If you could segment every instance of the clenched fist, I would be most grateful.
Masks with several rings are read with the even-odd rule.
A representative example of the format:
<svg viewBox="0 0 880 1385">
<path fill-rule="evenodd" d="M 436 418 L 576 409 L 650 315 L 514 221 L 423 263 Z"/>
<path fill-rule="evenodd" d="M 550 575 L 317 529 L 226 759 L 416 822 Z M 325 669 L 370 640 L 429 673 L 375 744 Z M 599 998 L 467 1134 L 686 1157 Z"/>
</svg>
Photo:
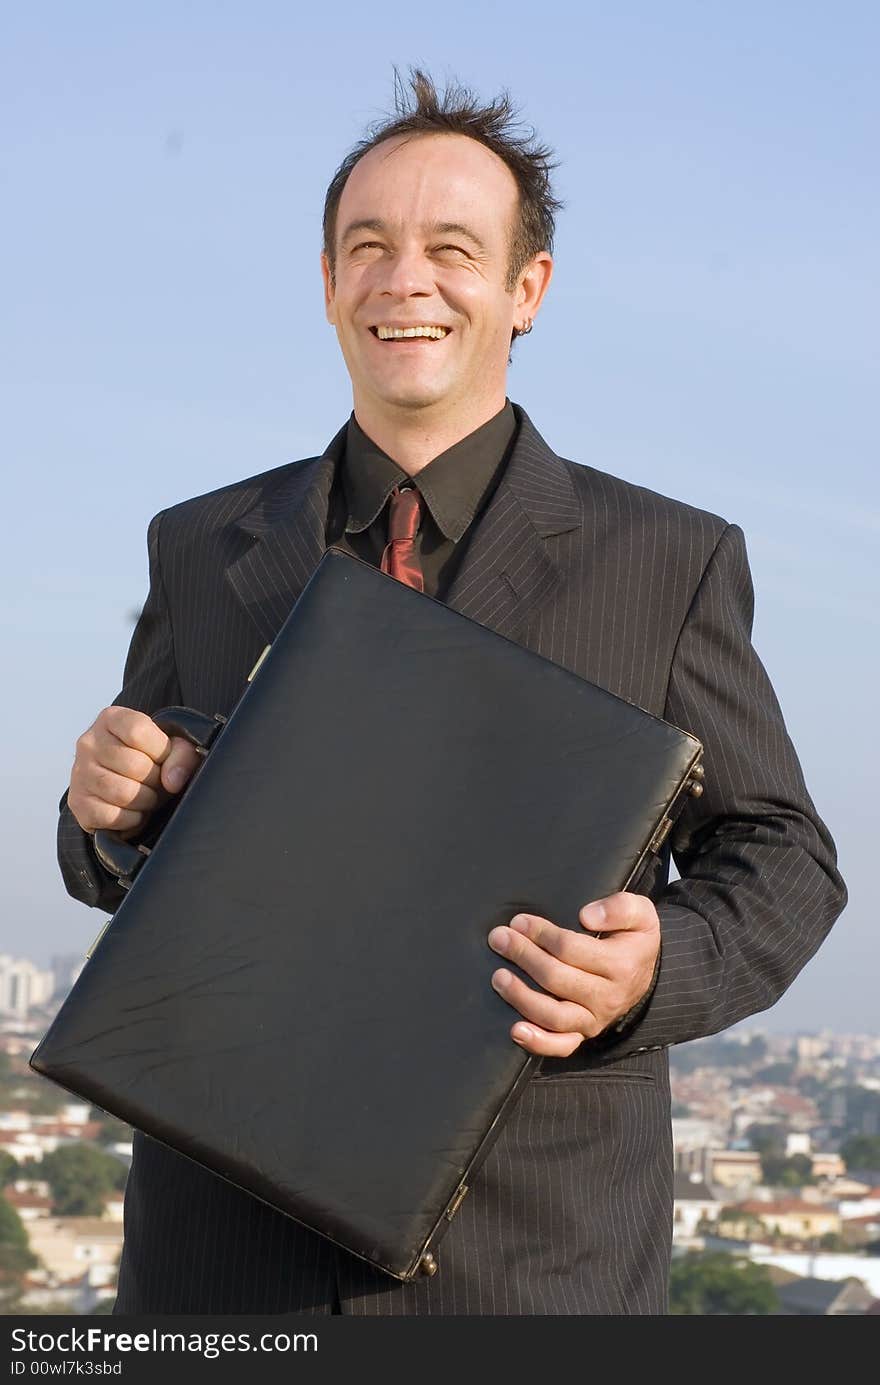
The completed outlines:
<svg viewBox="0 0 880 1385">
<path fill-rule="evenodd" d="M 102 710 L 92 725 L 77 741 L 68 795 L 68 806 L 81 827 L 89 833 L 105 829 L 114 830 L 126 837 L 140 833 L 151 814 L 187 783 L 200 760 L 194 747 L 182 737 L 168 737 L 145 713 L 119 706 L 111 706 Z"/>
</svg>

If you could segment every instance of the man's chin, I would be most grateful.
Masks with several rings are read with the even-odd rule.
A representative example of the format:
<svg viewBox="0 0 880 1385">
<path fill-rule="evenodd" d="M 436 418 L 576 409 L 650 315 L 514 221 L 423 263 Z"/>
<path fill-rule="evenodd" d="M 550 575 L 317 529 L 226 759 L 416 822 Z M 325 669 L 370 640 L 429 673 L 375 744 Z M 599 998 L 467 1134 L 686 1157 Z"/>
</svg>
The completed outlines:
<svg viewBox="0 0 880 1385">
<path fill-rule="evenodd" d="M 386 407 L 408 411 L 422 410 L 442 402 L 448 392 L 434 383 L 422 382 L 410 384 L 392 389 L 384 389 L 377 392 L 382 402 Z"/>
</svg>

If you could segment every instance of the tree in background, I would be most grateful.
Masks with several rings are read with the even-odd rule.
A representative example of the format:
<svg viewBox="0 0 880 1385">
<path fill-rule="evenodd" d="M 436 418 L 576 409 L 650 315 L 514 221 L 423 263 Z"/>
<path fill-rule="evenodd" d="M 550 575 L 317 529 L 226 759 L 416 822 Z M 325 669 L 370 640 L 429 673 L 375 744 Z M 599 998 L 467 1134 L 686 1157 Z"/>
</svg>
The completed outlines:
<svg viewBox="0 0 880 1385">
<path fill-rule="evenodd" d="M 763 1184 L 787 1188 L 799 1188 L 816 1182 L 812 1172 L 812 1162 L 809 1157 L 803 1154 L 796 1154 L 789 1157 L 780 1157 L 770 1154 L 764 1154 L 761 1159 Z"/>
<path fill-rule="evenodd" d="M 106 1199 L 111 1192 L 124 1188 L 127 1176 L 127 1168 L 115 1157 L 93 1146 L 84 1143 L 65 1145 L 44 1156 L 41 1166 L 42 1176 L 50 1185 L 54 1212 L 58 1215 L 75 1215 L 100 1216 L 103 1212 Z"/>
<path fill-rule="evenodd" d="M 781 1123 L 755 1122 L 750 1124 L 745 1132 L 751 1148 L 762 1155 L 771 1155 L 775 1157 L 785 1157 L 785 1150 L 787 1135 L 787 1127 Z"/>
<path fill-rule="evenodd" d="M 25 1274 L 37 1266 L 38 1260 L 30 1250 L 26 1230 L 18 1214 L 4 1196 L 0 1195 L 0 1312 L 6 1314 L 14 1312 L 22 1291 Z"/>
<path fill-rule="evenodd" d="M 92 1106 L 89 1115 L 89 1120 L 98 1124 L 99 1128 L 95 1135 L 96 1142 L 101 1145 L 107 1145 L 115 1143 L 130 1143 L 132 1139 L 132 1129 L 122 1121 L 97 1107 Z"/>
<path fill-rule="evenodd" d="M 673 1261 L 670 1278 L 670 1312 L 674 1315 L 768 1315 L 776 1313 L 779 1307 L 776 1291 L 766 1268 L 722 1252 L 692 1253 Z"/>
<path fill-rule="evenodd" d="M 851 1137 L 840 1147 L 840 1154 L 846 1165 L 847 1169 L 880 1169 L 880 1135 L 871 1135 L 859 1134 Z"/>
<path fill-rule="evenodd" d="M 785 1155 L 785 1149 L 788 1131 L 786 1126 L 778 1123 L 755 1123 L 749 1126 L 746 1132 L 751 1148 L 761 1154 L 762 1182 L 767 1185 L 796 1188 L 816 1183 L 812 1171 L 812 1160 L 805 1154 Z"/>
<path fill-rule="evenodd" d="M 0 1150 L 0 1187 L 4 1187 L 13 1183 L 22 1175 L 19 1163 L 6 1150 Z"/>
<path fill-rule="evenodd" d="M 840 1252 L 847 1249 L 846 1243 L 841 1235 L 836 1232 L 828 1232 L 820 1236 L 818 1243 L 820 1249 L 825 1251 L 834 1252 Z"/>
</svg>

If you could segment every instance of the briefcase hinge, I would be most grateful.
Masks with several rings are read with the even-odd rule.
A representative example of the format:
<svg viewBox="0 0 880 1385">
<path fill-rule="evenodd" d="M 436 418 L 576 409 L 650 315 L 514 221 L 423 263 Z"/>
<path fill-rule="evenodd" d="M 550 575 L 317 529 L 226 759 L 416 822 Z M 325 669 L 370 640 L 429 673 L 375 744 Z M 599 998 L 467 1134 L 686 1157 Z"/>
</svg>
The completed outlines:
<svg viewBox="0 0 880 1385">
<path fill-rule="evenodd" d="M 445 1215 L 447 1220 L 451 1222 L 468 1191 L 468 1185 L 464 1184 L 460 1186 L 446 1210 Z"/>
<path fill-rule="evenodd" d="M 654 853 L 659 853 L 672 827 L 672 819 L 666 816 L 659 825 L 649 845 L 649 850 Z"/>
</svg>

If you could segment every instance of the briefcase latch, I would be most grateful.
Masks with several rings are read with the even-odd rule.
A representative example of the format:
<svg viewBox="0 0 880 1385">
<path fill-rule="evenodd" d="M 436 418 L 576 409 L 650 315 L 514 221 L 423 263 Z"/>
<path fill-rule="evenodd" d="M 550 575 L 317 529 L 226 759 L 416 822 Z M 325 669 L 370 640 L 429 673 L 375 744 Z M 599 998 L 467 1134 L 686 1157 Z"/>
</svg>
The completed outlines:
<svg viewBox="0 0 880 1385">
<path fill-rule="evenodd" d="M 704 789 L 705 770 L 703 764 L 697 763 L 692 768 L 687 783 L 687 791 L 691 797 L 698 797 L 702 796 Z"/>
<path fill-rule="evenodd" d="M 271 645 L 267 644 L 263 649 L 247 678 L 247 682 L 251 683 L 255 677 L 264 660 L 270 651 Z"/>
</svg>

